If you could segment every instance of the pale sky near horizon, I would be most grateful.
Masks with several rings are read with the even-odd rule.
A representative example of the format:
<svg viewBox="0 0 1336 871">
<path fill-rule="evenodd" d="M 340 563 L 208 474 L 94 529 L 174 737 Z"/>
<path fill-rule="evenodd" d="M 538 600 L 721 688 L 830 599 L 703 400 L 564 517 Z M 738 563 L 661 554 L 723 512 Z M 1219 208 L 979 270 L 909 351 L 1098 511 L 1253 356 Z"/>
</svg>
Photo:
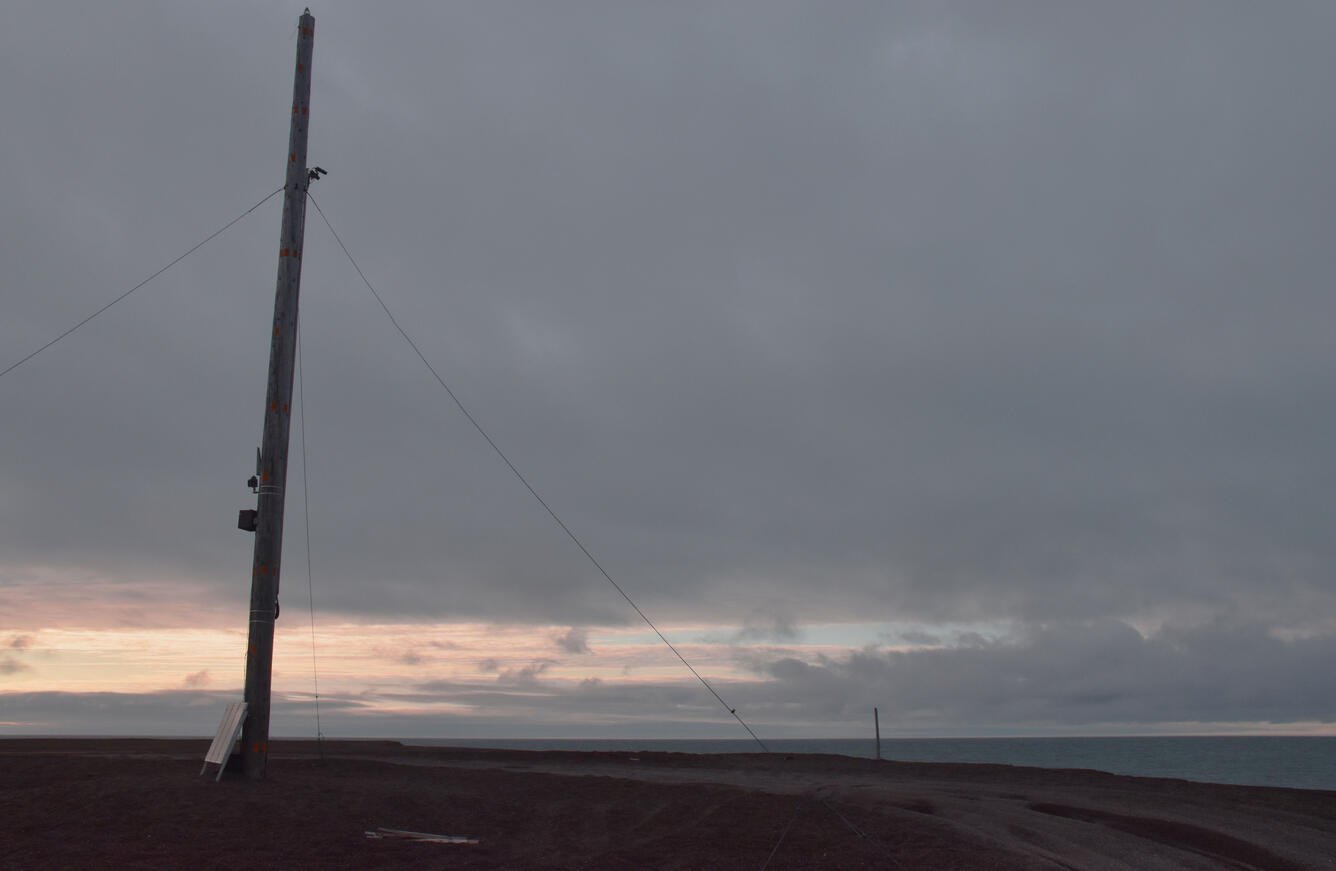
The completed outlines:
<svg viewBox="0 0 1336 871">
<path fill-rule="evenodd" d="M 469 409 L 626 590 L 762 736 L 865 734 L 874 704 L 886 735 L 1255 731 L 1330 732 L 1336 720 L 1336 539 L 1332 536 L 1336 410 L 1333 275 L 1336 7 L 1320 2 L 735 2 L 317 4 L 309 161 L 330 170 L 312 191 L 373 284 Z M 259 439 L 280 217 L 278 197 L 0 383 L 0 733 L 204 734 L 240 689 L 252 538 L 234 527 Z M 441 737 L 491 734 L 745 737 L 511 476 L 395 333 L 312 208 L 308 216 L 302 295 L 302 364 L 317 669 L 327 734 Z M 0 370 L 111 300 L 282 185 L 298 4 L 17 1 L 0 11 Z M 312 648 L 301 488 L 290 481 L 274 731 L 311 734 Z M 301 473 L 301 429 L 293 426 L 293 475 Z"/>
</svg>

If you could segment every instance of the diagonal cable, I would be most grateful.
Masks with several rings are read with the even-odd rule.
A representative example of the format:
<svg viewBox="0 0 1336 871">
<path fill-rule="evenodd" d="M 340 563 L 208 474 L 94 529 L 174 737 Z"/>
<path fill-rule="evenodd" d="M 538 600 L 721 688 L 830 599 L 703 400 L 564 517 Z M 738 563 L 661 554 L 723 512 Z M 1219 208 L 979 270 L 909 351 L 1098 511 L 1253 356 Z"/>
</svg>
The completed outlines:
<svg viewBox="0 0 1336 871">
<path fill-rule="evenodd" d="M 767 746 L 752 729 L 691 664 L 617 582 L 530 483 L 473 416 L 433 366 L 394 316 L 381 296 L 367 278 L 315 199 L 308 192 L 307 196 L 358 275 L 384 311 L 392 324 L 414 351 L 435 379 L 476 430 L 516 477 L 589 561 L 691 673 L 709 692 L 739 723 L 764 752 L 770 752 Z"/>
<path fill-rule="evenodd" d="M 308 576 L 308 599 L 310 618 L 314 706 L 318 745 L 321 761 L 324 762 L 324 738 L 321 725 L 316 642 L 315 615 L 313 596 L 313 576 L 310 537 L 306 428 L 304 413 L 304 385 L 302 359 L 300 326 L 296 336 L 297 373 L 302 459 L 303 515 L 305 526 L 305 538 L 306 564 Z"/>
<path fill-rule="evenodd" d="M 218 236 L 269 200 L 284 189 L 280 187 L 189 249 L 138 283 L 80 321 L 0 372 L 1 378 L 57 343 L 132 294 Z"/>
</svg>

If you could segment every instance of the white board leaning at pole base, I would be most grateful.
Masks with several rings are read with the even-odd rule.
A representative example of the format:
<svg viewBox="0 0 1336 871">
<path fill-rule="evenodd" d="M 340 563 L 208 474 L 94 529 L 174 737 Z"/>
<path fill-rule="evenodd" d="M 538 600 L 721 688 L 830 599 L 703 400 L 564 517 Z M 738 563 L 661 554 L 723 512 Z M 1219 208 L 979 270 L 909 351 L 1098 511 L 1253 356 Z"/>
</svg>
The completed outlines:
<svg viewBox="0 0 1336 871">
<path fill-rule="evenodd" d="M 205 758 L 200 774 L 203 775 L 209 763 L 216 763 L 219 767 L 216 781 L 220 780 L 225 769 L 233 747 L 240 737 L 247 708 L 246 702 L 233 702 L 227 707 L 219 727 Z"/>
</svg>

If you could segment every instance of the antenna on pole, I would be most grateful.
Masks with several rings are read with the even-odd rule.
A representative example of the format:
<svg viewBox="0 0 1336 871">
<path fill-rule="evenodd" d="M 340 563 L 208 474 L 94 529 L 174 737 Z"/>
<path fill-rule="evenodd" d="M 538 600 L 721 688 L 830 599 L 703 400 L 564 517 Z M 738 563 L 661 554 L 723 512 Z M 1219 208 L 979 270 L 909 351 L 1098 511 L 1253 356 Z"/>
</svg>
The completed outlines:
<svg viewBox="0 0 1336 871">
<path fill-rule="evenodd" d="M 279 259 L 262 439 L 255 478 L 250 479 L 259 496 L 255 511 L 242 511 L 238 526 L 256 533 L 253 562 L 244 697 L 246 708 L 241 737 L 243 769 L 249 779 L 264 779 L 268 748 L 274 629 L 277 616 L 287 467 L 306 193 L 311 177 L 307 169 L 308 112 L 311 83 L 314 19 L 307 8 L 299 20 L 291 120 L 279 252 Z"/>
</svg>

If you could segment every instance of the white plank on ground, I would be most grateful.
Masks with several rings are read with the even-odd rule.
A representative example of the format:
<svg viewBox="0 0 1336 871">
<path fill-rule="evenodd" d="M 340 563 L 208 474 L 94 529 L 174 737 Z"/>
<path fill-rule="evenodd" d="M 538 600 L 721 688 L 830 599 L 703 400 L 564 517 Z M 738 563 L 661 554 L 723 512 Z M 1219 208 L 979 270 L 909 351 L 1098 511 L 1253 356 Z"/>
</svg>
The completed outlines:
<svg viewBox="0 0 1336 871">
<path fill-rule="evenodd" d="M 366 831 L 366 837 L 372 839 L 380 839 L 385 838 L 409 840 L 419 842 L 458 844 L 478 844 L 479 840 L 463 836 L 447 835 L 400 830 L 380 827 L 373 831 Z"/>
<path fill-rule="evenodd" d="M 235 702 L 228 705 L 218 729 L 207 753 L 200 773 L 203 774 L 209 763 L 219 764 L 219 780 L 229 758 L 233 746 L 239 737 L 247 708 L 246 702 Z"/>
</svg>

